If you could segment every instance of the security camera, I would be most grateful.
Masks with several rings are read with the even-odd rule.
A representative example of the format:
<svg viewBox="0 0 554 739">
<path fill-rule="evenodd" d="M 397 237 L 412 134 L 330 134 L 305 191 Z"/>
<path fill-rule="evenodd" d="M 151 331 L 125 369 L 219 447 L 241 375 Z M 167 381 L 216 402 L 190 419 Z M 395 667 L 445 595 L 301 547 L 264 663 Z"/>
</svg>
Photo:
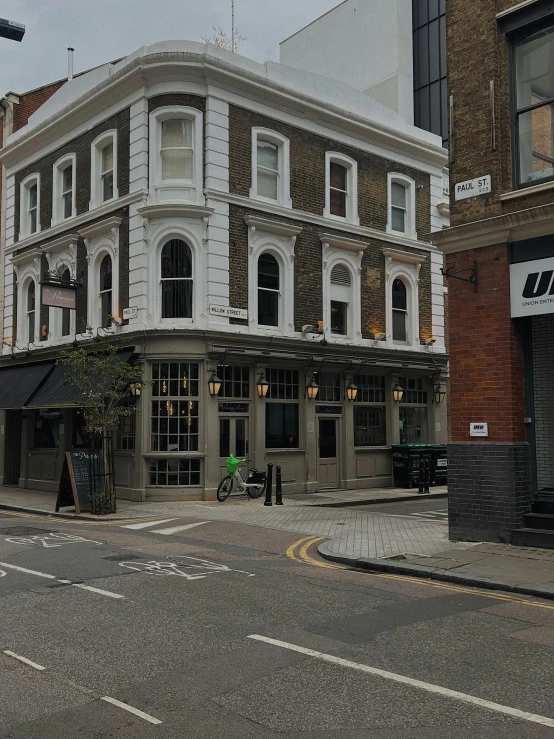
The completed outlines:
<svg viewBox="0 0 554 739">
<path fill-rule="evenodd" d="M 436 344 L 436 338 L 432 337 L 425 340 L 425 345 L 430 346 L 432 346 L 435 342 Z"/>
<path fill-rule="evenodd" d="M 305 324 L 307 325 L 303 325 L 301 330 L 304 334 L 308 333 L 315 332 L 316 328 L 315 326 L 310 324 Z"/>
</svg>

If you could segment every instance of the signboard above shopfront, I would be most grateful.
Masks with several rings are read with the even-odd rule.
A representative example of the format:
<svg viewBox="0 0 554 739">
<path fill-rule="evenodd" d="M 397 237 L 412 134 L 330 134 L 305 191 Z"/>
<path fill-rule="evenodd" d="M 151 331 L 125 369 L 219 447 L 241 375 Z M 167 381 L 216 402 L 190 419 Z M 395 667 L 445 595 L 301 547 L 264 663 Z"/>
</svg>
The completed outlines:
<svg viewBox="0 0 554 739">
<path fill-rule="evenodd" d="M 42 305 L 53 307 L 64 308 L 75 310 L 76 308 L 76 294 L 75 289 L 43 284 L 42 287 Z"/>
<path fill-rule="evenodd" d="M 511 314 L 512 318 L 554 313 L 554 257 L 536 260 L 510 265 Z"/>
</svg>

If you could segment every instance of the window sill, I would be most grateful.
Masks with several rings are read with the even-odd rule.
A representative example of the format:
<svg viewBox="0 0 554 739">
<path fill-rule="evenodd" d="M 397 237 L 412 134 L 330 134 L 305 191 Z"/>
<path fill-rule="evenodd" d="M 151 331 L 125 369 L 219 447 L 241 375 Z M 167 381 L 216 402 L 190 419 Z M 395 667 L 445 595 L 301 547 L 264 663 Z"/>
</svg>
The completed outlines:
<svg viewBox="0 0 554 739">
<path fill-rule="evenodd" d="M 259 196 L 256 192 L 251 189 L 249 193 L 250 199 L 260 202 L 282 207 L 292 209 L 292 200 L 289 196 L 281 199 L 276 199 L 266 198 L 262 196 Z"/>
<path fill-rule="evenodd" d="M 502 194 L 498 197 L 501 202 L 529 196 L 536 193 L 547 192 L 554 189 L 554 180 L 549 181 L 544 183 L 521 188 L 507 193 Z"/>
<path fill-rule="evenodd" d="M 335 215 L 324 209 L 323 217 L 331 221 L 335 221 L 335 222 L 349 225 L 358 226 L 360 225 L 360 221 L 358 216 L 346 216 L 344 217 Z"/>
<path fill-rule="evenodd" d="M 108 200 L 103 201 L 91 200 L 89 203 L 89 213 L 103 206 L 107 206 L 115 201 L 119 199 L 119 193 L 115 189 L 113 197 Z"/>
</svg>

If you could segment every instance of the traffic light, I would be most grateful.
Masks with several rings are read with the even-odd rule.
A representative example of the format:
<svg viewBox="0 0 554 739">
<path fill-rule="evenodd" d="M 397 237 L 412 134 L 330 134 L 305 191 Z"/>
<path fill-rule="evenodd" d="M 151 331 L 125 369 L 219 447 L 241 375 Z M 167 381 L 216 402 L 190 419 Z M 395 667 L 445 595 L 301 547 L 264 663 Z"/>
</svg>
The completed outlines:
<svg viewBox="0 0 554 739">
<path fill-rule="evenodd" d="M 6 38 L 20 42 L 22 40 L 25 33 L 25 25 L 12 21 L 0 18 L 0 37 Z"/>
</svg>

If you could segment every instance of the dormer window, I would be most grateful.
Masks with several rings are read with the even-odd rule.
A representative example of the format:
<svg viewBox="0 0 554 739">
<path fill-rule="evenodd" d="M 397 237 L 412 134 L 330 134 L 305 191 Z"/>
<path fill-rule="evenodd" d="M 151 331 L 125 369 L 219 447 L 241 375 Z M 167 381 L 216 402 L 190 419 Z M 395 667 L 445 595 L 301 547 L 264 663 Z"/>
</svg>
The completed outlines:
<svg viewBox="0 0 554 739">
<path fill-rule="evenodd" d="M 289 208 L 293 206 L 290 196 L 290 146 L 289 139 L 273 130 L 255 127 L 252 130 L 252 183 L 250 191 L 251 198 L 283 206 Z"/>
<path fill-rule="evenodd" d="M 58 161 L 54 166 L 53 197 L 53 202 L 52 223 L 55 224 L 63 221 L 76 215 L 76 157 L 74 153 Z"/>
</svg>

